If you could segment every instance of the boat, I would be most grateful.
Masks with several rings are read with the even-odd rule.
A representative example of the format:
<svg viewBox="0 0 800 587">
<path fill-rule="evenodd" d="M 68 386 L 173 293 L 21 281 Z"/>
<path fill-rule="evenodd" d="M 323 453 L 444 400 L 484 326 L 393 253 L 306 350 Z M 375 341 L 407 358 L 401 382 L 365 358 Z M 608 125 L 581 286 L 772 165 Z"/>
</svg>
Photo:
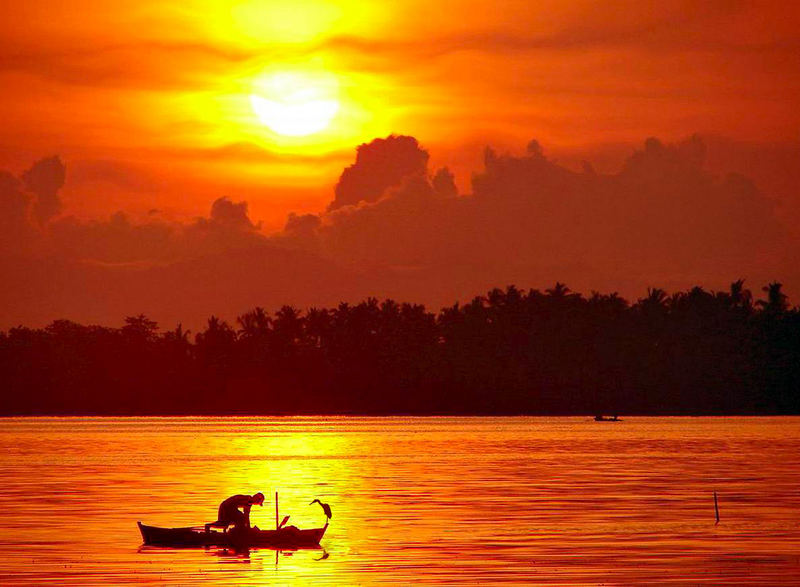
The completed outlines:
<svg viewBox="0 0 800 587">
<path fill-rule="evenodd" d="M 286 526 L 273 530 L 261 530 L 256 527 L 250 528 L 234 528 L 228 531 L 207 531 L 202 527 L 164 528 L 145 525 L 139 521 L 137 523 L 145 545 L 152 546 L 177 547 L 227 547 L 239 549 L 263 547 L 285 549 L 317 548 L 328 526 L 327 521 L 324 527 L 303 530 L 293 526 Z"/>
<path fill-rule="evenodd" d="M 281 549 L 319 548 L 319 544 L 328 527 L 331 516 L 331 507 L 316 499 L 309 504 L 319 503 L 328 519 L 323 527 L 302 530 L 294 526 L 285 526 L 290 516 L 284 516 L 283 521 L 279 523 L 278 500 L 278 493 L 275 492 L 275 530 L 262 530 L 257 527 L 234 527 L 230 529 L 226 526 L 220 531 L 212 530 L 218 523 L 207 524 L 201 527 L 164 528 L 146 525 L 136 521 L 145 546 L 182 547 L 228 547 L 240 550 L 262 547 Z"/>
<path fill-rule="evenodd" d="M 594 418 L 595 421 L 608 422 L 614 422 L 621 421 L 616 414 L 612 417 L 606 417 L 602 415 L 596 415 Z"/>
</svg>

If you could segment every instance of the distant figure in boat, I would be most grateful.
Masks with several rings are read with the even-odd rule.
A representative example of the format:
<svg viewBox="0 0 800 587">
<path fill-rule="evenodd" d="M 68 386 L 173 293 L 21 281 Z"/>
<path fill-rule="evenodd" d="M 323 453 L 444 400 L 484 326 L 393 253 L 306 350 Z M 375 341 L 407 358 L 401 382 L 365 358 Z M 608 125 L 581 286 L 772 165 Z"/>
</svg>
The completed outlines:
<svg viewBox="0 0 800 587">
<path fill-rule="evenodd" d="M 235 495 L 226 499 L 220 504 L 218 512 L 218 519 L 214 522 L 205 524 L 205 531 L 209 532 L 211 527 L 217 527 L 228 528 L 228 526 L 233 525 L 237 528 L 250 528 L 250 511 L 253 503 L 263 507 L 264 495 L 259 492 L 251 496 L 249 495 Z"/>
</svg>

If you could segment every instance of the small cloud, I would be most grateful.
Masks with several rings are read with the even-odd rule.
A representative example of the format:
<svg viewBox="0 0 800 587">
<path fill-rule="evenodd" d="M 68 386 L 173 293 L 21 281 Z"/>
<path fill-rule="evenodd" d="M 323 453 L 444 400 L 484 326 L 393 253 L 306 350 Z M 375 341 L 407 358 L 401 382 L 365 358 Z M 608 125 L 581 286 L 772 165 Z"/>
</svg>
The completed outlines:
<svg viewBox="0 0 800 587">
<path fill-rule="evenodd" d="M 231 200 L 227 197 L 221 197 L 214 201 L 211 208 L 210 217 L 212 221 L 223 225 L 246 230 L 252 230 L 258 228 L 249 220 L 247 202 L 244 201 L 236 203 Z"/>
<path fill-rule="evenodd" d="M 399 186 L 406 177 L 426 175 L 429 156 L 428 152 L 420 147 L 418 142 L 414 137 L 399 135 L 391 135 L 384 139 L 375 139 L 369 143 L 362 144 L 357 149 L 356 161 L 343 171 L 335 188 L 335 198 L 328 209 L 332 210 L 349 205 L 355 205 L 361 202 L 374 202 L 381 198 L 388 188 Z"/>
<path fill-rule="evenodd" d="M 66 179 L 66 169 L 58 155 L 37 161 L 32 167 L 23 173 L 22 178 L 28 190 L 36 195 L 36 201 L 34 205 L 34 213 L 39 222 L 43 224 L 61 211 L 62 204 L 58 194 Z"/>
</svg>

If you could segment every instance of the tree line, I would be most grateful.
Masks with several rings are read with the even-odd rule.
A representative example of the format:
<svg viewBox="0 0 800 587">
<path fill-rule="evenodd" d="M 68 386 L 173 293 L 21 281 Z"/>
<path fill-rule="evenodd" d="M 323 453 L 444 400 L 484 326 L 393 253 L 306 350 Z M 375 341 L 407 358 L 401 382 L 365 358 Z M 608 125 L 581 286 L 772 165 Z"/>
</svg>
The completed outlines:
<svg viewBox="0 0 800 587">
<path fill-rule="evenodd" d="M 615 293 L 579 295 L 560 283 L 544 291 L 507 287 L 433 313 L 421 305 L 370 298 L 354 306 L 343 302 L 337 308 L 300 310 L 288 305 L 271 314 L 259 307 L 243 314 L 232 324 L 213 316 L 195 336 L 180 325 L 165 332 L 144 315 L 128 317 L 121 329 L 57 320 L 41 330 L 20 326 L 0 333 L 0 414 L 303 414 L 307 413 L 516 414 L 800 414 L 800 310 L 790 307 L 779 283 L 769 284 L 758 302 L 740 279 L 726 291 L 714 292 L 698 287 L 671 294 L 655 288 L 632 304 Z"/>
</svg>

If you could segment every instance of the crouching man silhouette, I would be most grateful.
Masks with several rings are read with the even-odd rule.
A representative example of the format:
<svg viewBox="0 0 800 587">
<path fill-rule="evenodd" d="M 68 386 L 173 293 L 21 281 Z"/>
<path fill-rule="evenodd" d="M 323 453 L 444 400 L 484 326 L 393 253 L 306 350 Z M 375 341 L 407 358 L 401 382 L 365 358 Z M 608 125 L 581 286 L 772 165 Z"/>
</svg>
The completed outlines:
<svg viewBox="0 0 800 587">
<path fill-rule="evenodd" d="M 209 532 L 211 527 L 221 527 L 226 529 L 233 524 L 237 529 L 244 528 L 250 528 L 250 512 L 252 505 L 256 504 L 263 507 L 264 495 L 259 492 L 251 496 L 249 495 L 235 495 L 226 499 L 220 504 L 218 512 L 218 519 L 214 522 L 205 524 L 205 531 Z"/>
</svg>

